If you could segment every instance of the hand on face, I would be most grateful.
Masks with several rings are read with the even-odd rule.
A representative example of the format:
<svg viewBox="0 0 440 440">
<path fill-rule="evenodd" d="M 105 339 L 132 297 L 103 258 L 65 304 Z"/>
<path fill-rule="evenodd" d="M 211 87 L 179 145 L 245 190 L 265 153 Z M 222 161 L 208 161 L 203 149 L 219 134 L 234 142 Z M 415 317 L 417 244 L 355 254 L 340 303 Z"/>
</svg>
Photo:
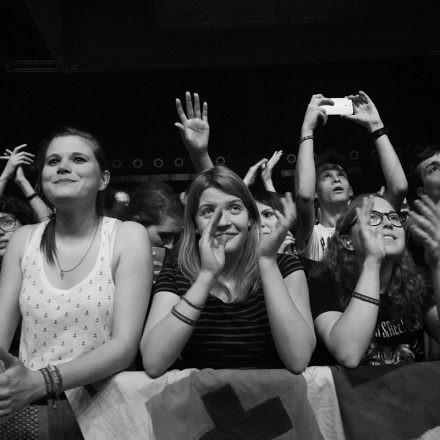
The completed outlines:
<svg viewBox="0 0 440 440">
<path fill-rule="evenodd" d="M 291 193 L 287 193 L 281 200 L 285 214 L 283 214 L 277 210 L 274 211 L 277 220 L 274 226 L 268 234 L 262 234 L 258 248 L 258 257 L 263 258 L 275 258 L 280 248 L 285 240 L 289 230 L 295 219 L 295 205 L 293 201 Z"/>
</svg>

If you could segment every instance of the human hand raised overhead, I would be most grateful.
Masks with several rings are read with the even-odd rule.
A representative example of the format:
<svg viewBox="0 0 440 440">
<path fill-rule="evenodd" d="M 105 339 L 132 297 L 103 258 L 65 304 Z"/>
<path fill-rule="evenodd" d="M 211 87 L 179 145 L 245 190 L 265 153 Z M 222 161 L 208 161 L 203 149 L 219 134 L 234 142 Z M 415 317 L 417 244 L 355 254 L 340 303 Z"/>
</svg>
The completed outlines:
<svg viewBox="0 0 440 440">
<path fill-rule="evenodd" d="M 311 99 L 307 107 L 302 126 L 302 133 L 304 134 L 307 132 L 313 132 L 316 127 L 320 122 L 325 125 L 328 117 L 325 109 L 320 106 L 327 105 L 334 105 L 334 102 L 330 98 L 326 98 L 321 94 L 312 95 Z"/>
<path fill-rule="evenodd" d="M 180 122 L 176 122 L 174 125 L 178 128 L 183 142 L 188 151 L 193 154 L 205 153 L 208 149 L 208 145 L 210 129 L 208 121 L 208 106 L 207 102 L 204 102 L 201 108 L 199 96 L 196 92 L 193 95 L 193 101 L 190 92 L 185 92 L 186 113 L 183 109 L 180 99 L 176 98 L 176 104 L 177 114 Z"/>
<path fill-rule="evenodd" d="M 275 151 L 271 158 L 262 166 L 261 176 L 265 189 L 268 191 L 276 192 L 272 179 L 272 173 L 275 166 L 279 161 L 284 151 L 280 150 L 279 151 Z"/>
<path fill-rule="evenodd" d="M 29 165 L 33 163 L 33 158 L 36 156 L 30 152 L 22 151 L 28 144 L 22 144 L 12 149 L 14 150 L 5 149 L 4 155 L 0 156 L 0 160 L 5 160 L 7 161 L 4 169 L 1 175 L 4 179 L 8 180 L 14 176 L 15 178 L 16 171 L 19 167 Z"/>
<path fill-rule="evenodd" d="M 208 223 L 204 229 L 199 242 L 199 248 L 201 264 L 201 271 L 209 274 L 214 277 L 217 277 L 223 270 L 225 263 L 225 247 L 226 239 L 223 234 L 219 233 L 217 226 L 222 215 L 222 208 L 218 206 L 212 214 Z"/>
<path fill-rule="evenodd" d="M 420 238 L 424 245 L 425 251 L 425 260 L 430 266 L 440 269 L 440 200 L 436 204 L 428 195 L 422 195 L 420 199 L 414 202 L 417 211 L 410 211 L 409 215 L 411 220 L 411 230 Z"/>
<path fill-rule="evenodd" d="M 365 127 L 371 132 L 383 127 L 385 127 L 381 120 L 379 113 L 376 107 L 370 97 L 363 91 L 359 91 L 359 93 L 355 95 L 349 95 L 348 98 L 352 101 L 353 105 L 353 115 L 342 115 L 340 116 L 346 119 L 351 120 Z"/>
<path fill-rule="evenodd" d="M 283 244 L 290 228 L 295 220 L 296 209 L 290 192 L 287 192 L 284 197 L 281 198 L 281 203 L 283 204 L 284 214 L 277 210 L 274 210 L 274 213 L 277 218 L 276 224 L 269 233 L 262 234 L 257 251 L 258 258 L 276 258 L 278 251 Z"/>
<path fill-rule="evenodd" d="M 264 168 L 265 164 L 267 163 L 267 159 L 263 158 L 249 168 L 244 178 L 243 179 L 244 183 L 249 187 L 254 183 L 259 170 Z"/>
</svg>

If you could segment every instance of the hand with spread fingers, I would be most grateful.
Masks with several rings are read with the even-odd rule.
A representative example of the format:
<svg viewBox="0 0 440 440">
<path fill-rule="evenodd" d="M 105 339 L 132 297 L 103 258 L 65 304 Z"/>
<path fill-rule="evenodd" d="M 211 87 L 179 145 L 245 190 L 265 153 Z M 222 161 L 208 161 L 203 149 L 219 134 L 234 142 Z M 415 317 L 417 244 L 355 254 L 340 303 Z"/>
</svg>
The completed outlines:
<svg viewBox="0 0 440 440">
<path fill-rule="evenodd" d="M 221 207 L 217 207 L 203 232 L 199 241 L 199 248 L 201 264 L 201 272 L 206 272 L 216 277 L 221 273 L 225 265 L 225 237 L 217 230 L 217 226 L 220 220 L 222 213 Z"/>
<path fill-rule="evenodd" d="M 263 170 L 267 162 L 267 158 L 263 158 L 256 163 L 250 167 L 245 176 L 243 179 L 244 183 L 249 187 L 254 183 L 259 170 L 261 169 Z"/>
<path fill-rule="evenodd" d="M 276 192 L 273 184 L 272 177 L 272 173 L 274 168 L 279 161 L 284 151 L 280 150 L 279 151 L 275 151 L 271 158 L 265 164 L 262 168 L 261 175 L 262 180 L 266 190 L 269 191 Z"/>
<path fill-rule="evenodd" d="M 263 234 L 260 239 L 257 254 L 259 258 L 275 258 L 286 237 L 291 226 L 295 220 L 295 210 L 291 192 L 287 192 L 281 200 L 284 208 L 284 214 L 277 210 L 273 210 L 277 219 L 276 225 L 269 234 Z"/>
<path fill-rule="evenodd" d="M 359 93 L 355 95 L 349 95 L 348 98 L 352 101 L 353 105 L 353 115 L 342 115 L 342 117 L 346 119 L 351 120 L 365 127 L 371 132 L 380 128 L 384 127 L 377 109 L 370 97 L 363 91 L 359 91 Z"/>
<path fill-rule="evenodd" d="M 411 221 L 411 229 L 414 234 L 420 238 L 424 245 L 425 249 L 425 260 L 430 266 L 440 269 L 440 201 L 436 203 L 426 195 L 422 195 L 420 199 L 415 201 L 416 211 L 411 211 L 409 214 Z"/>
<path fill-rule="evenodd" d="M 0 374 L 0 423 L 2 422 L 1 418 L 8 416 L 32 402 L 44 396 L 46 389 L 43 376 L 39 371 L 33 371 L 26 367 L 19 359 L 0 348 L 0 360 L 4 363 L 5 371 Z"/>
<path fill-rule="evenodd" d="M 208 106 L 207 102 L 203 102 L 202 107 L 200 101 L 198 93 L 193 93 L 193 101 L 190 92 L 185 92 L 186 114 L 183 108 L 180 99 L 176 98 L 176 104 L 177 114 L 180 122 L 176 122 L 175 125 L 179 130 L 183 142 L 189 152 L 198 153 L 207 151 L 209 138 L 210 129 L 208 121 Z"/>
</svg>

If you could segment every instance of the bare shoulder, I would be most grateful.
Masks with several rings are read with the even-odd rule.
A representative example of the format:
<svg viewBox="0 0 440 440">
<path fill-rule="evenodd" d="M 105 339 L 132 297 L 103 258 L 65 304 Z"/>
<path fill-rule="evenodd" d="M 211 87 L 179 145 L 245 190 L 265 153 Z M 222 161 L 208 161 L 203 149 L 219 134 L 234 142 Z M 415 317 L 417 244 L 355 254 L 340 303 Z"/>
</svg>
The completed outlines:
<svg viewBox="0 0 440 440">
<path fill-rule="evenodd" d="M 136 222 L 130 221 L 126 221 L 124 222 L 120 221 L 116 229 L 115 245 L 115 249 L 121 252 L 126 251 L 130 252 L 140 248 L 150 248 L 150 239 L 147 231 L 145 227 Z"/>
</svg>

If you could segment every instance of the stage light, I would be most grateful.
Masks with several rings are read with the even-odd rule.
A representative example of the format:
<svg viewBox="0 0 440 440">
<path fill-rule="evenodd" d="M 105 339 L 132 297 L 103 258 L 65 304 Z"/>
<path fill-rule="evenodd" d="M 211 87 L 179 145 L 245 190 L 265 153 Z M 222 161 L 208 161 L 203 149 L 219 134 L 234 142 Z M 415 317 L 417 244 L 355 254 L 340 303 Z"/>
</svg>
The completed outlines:
<svg viewBox="0 0 440 440">
<path fill-rule="evenodd" d="M 175 167 L 181 168 L 184 164 L 184 162 L 183 158 L 179 157 L 177 157 L 176 159 L 175 157 L 174 163 Z"/>
<path fill-rule="evenodd" d="M 143 161 L 140 159 L 134 159 L 132 165 L 133 163 L 133 167 L 137 169 L 141 168 L 143 164 Z"/>
<path fill-rule="evenodd" d="M 112 167 L 115 169 L 120 169 L 122 165 L 122 161 L 119 159 L 114 159 L 112 162 Z"/>
<path fill-rule="evenodd" d="M 162 168 L 164 164 L 164 163 L 163 159 L 159 158 L 155 158 L 153 162 L 154 167 L 157 168 Z"/>
<path fill-rule="evenodd" d="M 216 161 L 215 160 L 217 166 L 218 165 L 224 165 L 226 161 L 224 157 L 222 156 L 217 156 Z"/>
<path fill-rule="evenodd" d="M 359 152 L 356 150 L 351 150 L 349 154 L 349 158 L 354 161 L 357 160 L 358 160 L 359 156 Z"/>
<path fill-rule="evenodd" d="M 291 153 L 286 156 L 287 163 L 288 162 L 290 164 L 295 164 L 297 159 L 296 155 L 292 153 Z"/>
</svg>

